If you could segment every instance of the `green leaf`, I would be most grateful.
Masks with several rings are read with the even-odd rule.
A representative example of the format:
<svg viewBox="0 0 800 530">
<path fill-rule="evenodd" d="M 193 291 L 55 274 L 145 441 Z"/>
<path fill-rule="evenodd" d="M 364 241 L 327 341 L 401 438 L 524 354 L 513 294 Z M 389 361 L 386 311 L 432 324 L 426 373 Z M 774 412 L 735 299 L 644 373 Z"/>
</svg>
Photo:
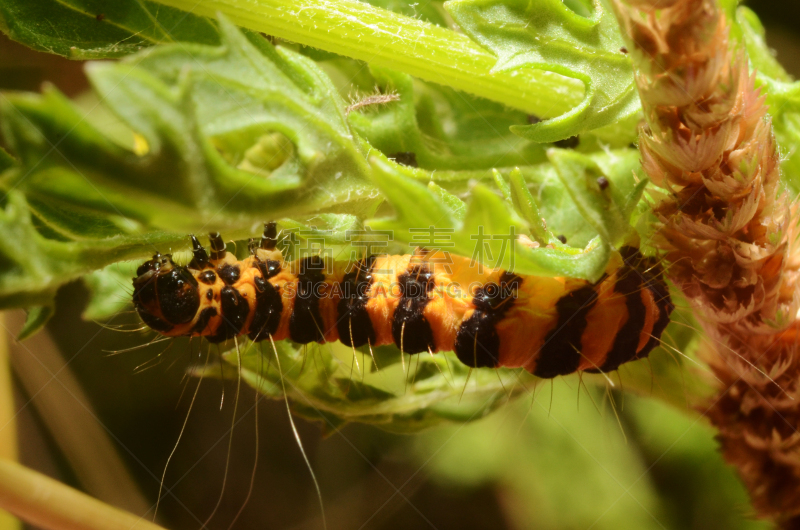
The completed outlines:
<svg viewBox="0 0 800 530">
<path fill-rule="evenodd" d="M 548 163 L 530 167 L 519 167 L 520 175 L 524 180 L 536 204 L 549 232 L 559 236 L 564 236 L 572 247 L 586 246 L 599 233 L 585 218 L 570 194 L 568 187 L 563 182 L 554 164 Z M 641 191 L 646 184 L 639 160 L 638 150 L 628 148 L 623 149 L 599 151 L 585 156 L 609 179 L 613 198 L 628 218 L 634 207 L 646 208 L 646 204 L 640 203 Z M 443 173 L 437 172 L 436 176 L 441 177 Z M 509 178 L 512 171 L 508 171 Z M 561 244 L 550 240 L 554 244 Z"/>
<path fill-rule="evenodd" d="M 742 6 L 736 12 L 736 27 L 741 31 L 751 65 L 756 74 L 757 84 L 764 85 L 762 89 L 765 93 L 769 107 L 769 113 L 778 119 L 787 112 L 795 113 L 800 112 L 800 82 L 795 82 L 775 58 L 773 50 L 768 47 L 764 28 L 755 14 L 749 8 Z"/>
<path fill-rule="evenodd" d="M 62 97 L 51 89 L 42 96 L 12 96 L 2 106 L 4 132 L 20 161 L 20 169 L 7 183 L 41 200 L 58 201 L 93 211 L 124 216 L 147 225 L 187 233 L 199 228 L 250 231 L 255 219 L 272 218 L 324 211 L 354 214 L 372 211 L 378 202 L 377 191 L 369 182 L 363 142 L 351 132 L 344 115 L 344 105 L 327 78 L 310 60 L 286 50 L 277 51 L 258 35 L 245 36 L 229 23 L 220 22 L 224 46 L 168 45 L 151 49 L 121 63 L 92 63 L 88 74 L 108 106 L 138 133 L 147 153 L 140 156 L 107 140 Z M 292 146 L 279 167 L 271 171 L 267 165 L 253 172 L 255 145 L 263 151 L 265 138 L 274 138 L 277 133 L 289 139 Z M 251 170 L 233 168 L 229 161 Z M 217 145 L 226 147 L 224 158 Z"/>
<path fill-rule="evenodd" d="M 530 69 L 500 62 L 464 36 L 447 29 L 441 11 L 427 4 L 420 6 L 382 0 L 373 3 L 433 22 L 427 23 L 351 0 L 326 5 L 292 0 L 266 0 L 255 6 L 236 0 L 224 0 L 212 5 L 191 0 L 121 1 L 112 6 L 92 0 L 38 3 L 32 8 L 19 0 L 9 5 L 5 14 L 5 29 L 18 39 L 34 47 L 76 57 L 120 56 L 155 42 L 217 43 L 215 26 L 195 13 L 214 17 L 221 10 L 240 25 L 303 44 L 386 66 L 541 116 L 554 116 L 573 108 L 561 119 L 531 126 L 517 125 L 535 141 L 551 141 L 615 122 L 615 118 L 635 111 L 638 106 L 634 90 L 624 95 L 622 88 L 611 83 L 623 70 L 630 82 L 630 72 L 624 57 L 619 61 L 617 28 L 605 5 L 597 5 L 591 18 L 584 17 L 553 0 L 543 0 L 534 7 L 535 13 L 549 13 L 539 21 L 548 27 L 545 45 L 529 36 L 517 44 L 538 58 Z M 472 37 L 495 53 L 506 45 L 491 46 L 494 39 L 476 32 Z M 488 23 L 500 32 L 508 20 L 491 18 Z M 587 66 L 589 57 L 603 56 L 594 69 Z M 364 27 L 385 27 L 384 32 L 365 32 Z M 460 20 L 461 27 L 468 30 L 477 24 Z M 580 83 L 586 88 L 582 104 L 580 97 Z M 453 14 L 464 9 L 453 3 Z M 573 125 L 576 120 L 584 124 L 576 129 Z M 540 44 L 532 53 L 530 43 Z"/>
<path fill-rule="evenodd" d="M 502 194 L 506 201 L 512 201 L 511 193 L 511 189 L 508 182 L 506 182 L 501 173 L 497 169 L 493 169 L 492 173 L 495 184 Z"/>
<path fill-rule="evenodd" d="M 518 167 L 510 172 L 510 186 L 509 195 L 517 211 L 528 223 L 530 227 L 533 239 L 543 245 L 550 243 L 552 238 L 545 226 L 538 208 L 529 190 L 522 173 Z"/>
<path fill-rule="evenodd" d="M 745 5 L 735 10 L 735 21 L 737 28 L 741 31 L 749 59 L 753 67 L 761 74 L 777 81 L 788 82 L 792 80 L 777 60 L 773 52 L 769 47 L 766 41 L 765 29 L 755 13 Z"/>
<path fill-rule="evenodd" d="M 374 147 L 379 149 L 390 158 L 396 153 L 413 152 L 419 167 L 431 170 L 472 170 L 536 164 L 546 160 L 544 147 L 509 132 L 509 127 L 528 123 L 528 115 L 488 100 L 468 95 L 443 86 L 413 80 L 410 76 L 385 68 L 371 66 L 370 70 L 375 84 L 384 93 L 397 93 L 399 100 L 380 107 L 350 114 L 349 119 L 354 128 Z"/>
<path fill-rule="evenodd" d="M 466 215 L 466 206 L 464 202 L 456 196 L 448 192 L 443 188 L 434 182 L 429 182 L 428 189 L 430 192 L 434 193 L 440 203 L 442 203 L 446 210 L 448 210 L 454 221 L 463 222 Z"/>
<path fill-rule="evenodd" d="M 468 182 L 492 179 L 492 170 L 412 170 L 373 156 L 369 165 L 365 157 L 372 148 L 348 126 L 343 103 L 327 76 L 308 59 L 283 48 L 275 49 L 261 36 L 241 33 L 225 21 L 220 22 L 223 45 L 161 45 L 118 63 L 92 64 L 89 74 L 110 111 L 121 117 L 128 129 L 120 128 L 110 137 L 92 124 L 92 119 L 51 88 L 42 95 L 14 94 L 0 102 L 1 128 L 16 159 L 9 159 L 2 184 L 23 191 L 37 233 L 31 259 L 0 291 L 6 305 L 43 305 L 62 283 L 118 260 L 183 249 L 187 247 L 186 233 L 218 229 L 234 240 L 257 236 L 261 221 L 289 216 L 282 224 L 287 228 L 307 229 L 331 244 L 348 246 L 344 231 L 361 228 L 383 200 L 378 188 L 383 175 L 403 174 L 402 186 L 382 186 L 393 205 L 401 207 L 414 180 L 435 183 L 410 202 L 406 220 L 399 226 L 407 235 L 410 227 L 443 226 L 459 230 L 455 252 L 471 257 L 475 252 L 474 223 L 481 222 L 489 237 L 524 231 L 527 225 L 511 208 L 484 188 L 476 187 L 468 208 L 459 196 L 469 191 Z M 531 249 L 517 244 L 506 256 L 492 264 L 526 272 L 596 278 L 604 268 L 609 249 L 590 241 L 596 235 L 576 212 L 550 164 L 519 167 L 528 185 L 535 189 L 541 213 L 580 249 Z M 487 102 L 443 138 L 480 144 L 501 131 L 470 133 L 481 120 L 499 120 L 500 109 Z M 82 254 L 68 267 L 53 264 L 50 245 L 70 250 L 125 247 L 125 252 L 93 260 Z M 413 121 L 419 110 L 409 106 L 391 120 L 411 119 L 408 131 L 420 127 Z M 487 244 L 494 257 L 502 253 L 502 240 L 490 240 Z M 462 113 L 450 97 L 445 117 Z M 112 309 L 90 308 L 88 315 L 98 318 Z M 60 271 L 45 277 L 36 270 L 39 266 Z M 403 85 L 409 78 L 395 75 L 386 78 Z M 417 217 L 424 211 L 432 218 Z"/>
<path fill-rule="evenodd" d="M 243 380 L 259 392 L 273 399 L 284 399 L 282 380 L 294 412 L 311 420 L 321 421 L 330 431 L 352 421 L 375 424 L 386 430 L 405 433 L 418 431 L 446 421 L 464 421 L 484 415 L 532 384 L 533 377 L 524 372 L 508 370 L 471 370 L 457 360 L 453 353 L 406 356 L 403 362 L 387 361 L 390 356 L 399 359 L 399 351 L 392 346 L 376 349 L 377 367 L 373 363 L 368 352 L 356 352 L 339 343 L 322 345 L 312 344 L 302 348 L 294 348 L 288 341 L 276 342 L 274 351 L 269 340 L 254 345 L 246 341 L 240 344 Z M 237 378 L 238 357 L 235 349 L 222 354 L 228 364 L 222 377 Z M 220 378 L 220 367 L 215 363 L 194 368 L 192 374 Z"/>
<path fill-rule="evenodd" d="M 99 0 L 6 0 L 0 4 L 0 29 L 11 38 L 34 49 L 76 59 L 119 57 L 132 53 L 150 45 L 163 42 L 194 42 L 210 44 L 218 43 L 217 28 L 209 19 L 146 0 L 117 0 L 110 2 Z"/>
<path fill-rule="evenodd" d="M 131 279 L 136 277 L 136 270 L 140 263 L 136 261 L 127 261 L 113 264 L 84 276 L 83 280 L 91 292 L 91 297 L 88 305 L 82 314 L 82 318 L 86 320 L 106 320 L 131 306 L 132 298 L 132 292 Z"/>
<path fill-rule="evenodd" d="M 53 305 L 31 307 L 28 311 L 25 322 L 17 337 L 17 341 L 22 341 L 32 336 L 40 331 L 50 319 L 53 315 L 55 309 Z"/>
<path fill-rule="evenodd" d="M 101 239 L 71 240 L 47 236 L 59 236 L 48 231 L 42 221 L 30 211 L 22 193 L 16 190 L 8 191 L 4 207 L 0 211 L 0 260 L 0 308 L 46 306 L 52 305 L 56 289 L 61 285 L 91 271 L 121 260 L 145 256 L 155 245 L 165 247 L 184 244 L 185 237 L 162 232 L 151 232 L 146 236 L 122 235 Z"/>
<path fill-rule="evenodd" d="M 800 151 L 794 147 L 800 142 L 800 82 L 791 80 L 792 78 L 775 59 L 774 52 L 767 46 L 764 29 L 756 15 L 746 7 L 740 7 L 736 12 L 736 26 L 740 31 L 753 69 L 755 69 L 757 83 L 765 94 L 774 129 L 775 136 L 781 148 L 782 155 L 781 160 L 782 180 L 796 194 L 800 189 Z"/>
<path fill-rule="evenodd" d="M 551 142 L 571 137 L 586 131 L 612 124 L 637 112 L 639 108 L 638 96 L 634 83 L 630 59 L 620 51 L 624 43 L 611 8 L 606 0 L 593 0 L 591 16 L 581 16 L 559 0 L 456 0 L 447 4 L 447 8 L 458 25 L 469 35 L 497 56 L 497 62 L 492 72 L 523 72 L 528 69 L 543 69 L 580 80 L 586 88 L 583 101 L 565 114 L 533 125 L 512 127 L 512 131 L 526 138 L 539 142 Z"/>
<path fill-rule="evenodd" d="M 471 258 L 486 265 L 525 274 L 548 276 L 566 276 L 596 280 L 603 274 L 609 257 L 609 247 L 598 241 L 591 242 L 585 249 L 561 248 L 530 248 L 515 240 L 512 246 L 507 243 L 511 236 L 527 232 L 527 225 L 508 204 L 483 185 L 477 184 L 472 187 L 463 222 L 459 222 L 454 214 L 438 198 L 435 193 L 409 176 L 411 171 L 372 157 L 373 175 L 395 210 L 397 216 L 392 219 L 374 219 L 367 224 L 375 230 L 389 230 L 393 232 L 395 240 L 430 247 L 437 246 L 420 244 L 419 231 L 427 231 L 443 245 L 441 249 Z"/>
<path fill-rule="evenodd" d="M 531 69 L 508 72 L 492 71 L 497 59 L 468 37 L 452 30 L 378 8 L 356 0 L 338 0 L 334 2 L 321 2 L 317 0 L 260 0 L 256 3 L 243 0 L 157 0 L 163 4 L 211 17 L 221 12 L 240 26 L 293 42 L 400 71 L 420 79 L 452 87 L 470 94 L 486 98 L 526 112 L 556 115 L 567 110 L 580 101 L 582 86 L 580 82 L 554 73 Z"/>
<path fill-rule="evenodd" d="M 559 176 L 585 220 L 591 225 L 604 240 L 618 249 L 632 233 L 629 218 L 633 205 L 637 204 L 644 190 L 643 185 L 634 187 L 632 191 L 617 188 L 613 181 L 609 179 L 597 163 L 590 157 L 573 151 L 554 148 L 548 151 L 548 156 L 555 166 Z"/>
<path fill-rule="evenodd" d="M 410 2 L 407 0 L 365 0 L 371 5 L 385 9 L 443 27 L 448 27 L 447 21 L 441 8 L 441 3 L 432 0 L 425 2 Z"/>
</svg>

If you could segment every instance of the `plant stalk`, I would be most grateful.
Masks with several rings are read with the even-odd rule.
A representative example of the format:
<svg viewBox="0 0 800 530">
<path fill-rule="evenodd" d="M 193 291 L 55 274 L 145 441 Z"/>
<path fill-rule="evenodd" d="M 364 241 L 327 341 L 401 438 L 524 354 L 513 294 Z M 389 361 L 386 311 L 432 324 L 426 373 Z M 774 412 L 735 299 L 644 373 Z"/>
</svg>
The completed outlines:
<svg viewBox="0 0 800 530">
<path fill-rule="evenodd" d="M 163 528 L 144 519 L 104 503 L 42 474 L 27 468 L 15 462 L 0 459 L 0 506 L 32 525 L 50 530 L 158 530 Z"/>
<path fill-rule="evenodd" d="M 668 263 L 668 276 L 684 294 L 709 339 L 704 354 L 718 382 L 717 392 L 701 408 L 717 430 L 723 456 L 736 468 L 750 492 L 754 508 L 761 517 L 772 519 L 784 528 L 800 528 L 800 359 L 797 354 L 800 331 L 800 248 L 798 244 L 798 211 L 780 187 L 780 157 L 763 95 L 755 86 L 744 51 L 729 43 L 730 26 L 716 0 L 614 0 L 616 12 L 627 35 L 646 122 L 639 130 L 643 168 L 654 183 L 661 187 L 654 210 L 657 217 L 655 243 Z"/>
<path fill-rule="evenodd" d="M 578 104 L 583 97 L 584 87 L 580 81 L 542 70 L 523 68 L 513 71 L 491 72 L 498 59 L 464 34 L 353 0 L 154 0 L 160 3 L 210 18 L 221 12 L 237 25 L 272 36 L 403 72 L 424 80 L 444 85 L 498 102 L 543 118 L 558 116 Z"/>
<path fill-rule="evenodd" d="M 14 392 L 12 381 L 8 342 L 9 338 L 3 330 L 5 326 L 5 313 L 0 311 L 0 459 L 11 461 L 17 461 L 18 457 L 17 426 L 15 417 Z M 10 513 L 0 510 L 0 529 L 9 530 L 21 528 L 21 522 Z"/>
<path fill-rule="evenodd" d="M 117 451 L 114 443 L 93 410 L 89 400 L 53 341 L 45 330 L 22 342 L 14 344 L 11 349 L 11 361 L 20 383 L 28 395 L 35 396 L 32 402 L 84 488 L 97 498 L 135 513 L 144 514 L 149 510 L 150 504 L 142 495 Z M 21 311 L 6 313 L 6 320 L 11 330 L 20 329 L 25 318 Z"/>
</svg>

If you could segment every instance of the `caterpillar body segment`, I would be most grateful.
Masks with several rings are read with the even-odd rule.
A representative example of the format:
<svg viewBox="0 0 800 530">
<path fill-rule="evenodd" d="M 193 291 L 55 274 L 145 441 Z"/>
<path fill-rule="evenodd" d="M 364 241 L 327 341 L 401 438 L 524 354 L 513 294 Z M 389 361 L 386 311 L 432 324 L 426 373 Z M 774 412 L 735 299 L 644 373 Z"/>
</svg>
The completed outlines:
<svg viewBox="0 0 800 530">
<path fill-rule="evenodd" d="M 659 267 L 630 246 L 623 248 L 618 258 L 596 284 L 574 278 L 522 276 L 498 269 L 483 268 L 466 258 L 420 249 L 408 255 L 371 255 L 353 264 L 313 255 L 288 263 L 277 249 L 275 224 L 268 224 L 258 249 L 251 249 L 251 256 L 240 261 L 226 251 L 219 234 L 212 234 L 210 255 L 193 236 L 194 256 L 188 267 L 176 265 L 169 255 L 156 255 L 138 269 L 134 284 L 134 304 L 144 323 L 165 336 L 202 336 L 214 344 L 245 334 L 253 341 L 290 339 L 299 343 L 339 341 L 353 347 L 394 344 L 406 354 L 454 350 L 460 361 L 472 367 L 521 367 L 544 379 L 579 371 L 604 372 L 616 370 L 621 364 L 647 356 L 658 343 L 673 307 Z"/>
</svg>

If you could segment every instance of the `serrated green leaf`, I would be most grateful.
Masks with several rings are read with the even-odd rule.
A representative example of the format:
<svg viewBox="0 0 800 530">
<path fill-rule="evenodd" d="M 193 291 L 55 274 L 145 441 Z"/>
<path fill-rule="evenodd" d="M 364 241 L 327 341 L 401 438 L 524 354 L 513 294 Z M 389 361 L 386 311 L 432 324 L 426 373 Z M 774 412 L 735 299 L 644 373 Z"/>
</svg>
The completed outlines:
<svg viewBox="0 0 800 530">
<path fill-rule="evenodd" d="M 573 200 L 586 221 L 595 229 L 606 242 L 618 248 L 631 233 L 631 227 L 623 210 L 631 201 L 614 186 L 598 165 L 589 157 L 570 150 L 552 149 L 547 152 L 555 167 L 562 182 L 569 192 Z M 606 181 L 607 187 L 601 186 L 600 181 Z M 638 189 L 639 196 L 644 189 Z M 638 202 L 638 196 L 634 202 Z"/>
<path fill-rule="evenodd" d="M 573 201 L 552 163 L 543 163 L 530 166 L 518 166 L 519 172 L 529 190 L 542 218 L 546 220 L 546 229 L 553 234 L 565 237 L 571 246 L 578 247 L 584 246 L 598 234 L 585 219 Z M 613 184 L 615 192 L 614 196 L 619 198 L 623 210 L 627 213 L 640 204 L 640 189 L 646 185 L 639 160 L 638 150 L 630 148 L 621 149 L 596 151 L 586 155 L 597 165 Z M 403 174 L 422 182 L 434 181 L 449 191 L 459 196 L 467 196 L 470 182 L 487 182 L 491 180 L 501 191 L 504 184 L 498 182 L 498 178 L 506 181 L 517 168 L 497 168 L 487 171 L 441 171 L 427 172 L 405 168 Z M 524 218 L 522 210 L 518 208 L 517 213 Z"/>
<path fill-rule="evenodd" d="M 167 42 L 194 42 L 210 44 L 219 43 L 215 23 L 206 18 L 146 0 L 117 0 L 110 2 L 99 0 L 6 0 L 0 4 L 0 29 L 11 38 L 37 50 L 56 54 L 75 59 L 103 58 L 124 56 L 156 43 Z"/>
<path fill-rule="evenodd" d="M 306 58 L 273 46 L 255 34 L 243 35 L 225 21 L 220 23 L 224 39 L 223 46 L 169 45 L 153 48 L 126 61 L 93 65 L 90 74 L 106 105 L 138 135 L 136 152 L 104 136 L 68 101 L 52 89 L 40 96 L 14 95 L 2 100 L 3 134 L 18 158 L 4 174 L 4 185 L 25 191 L 42 246 L 55 242 L 105 248 L 111 241 L 124 241 L 130 257 L 187 248 L 185 233 L 218 228 L 234 239 L 256 236 L 259 222 L 291 215 L 285 222 L 287 228 L 307 229 L 335 245 L 347 244 L 343 232 L 361 227 L 361 220 L 372 216 L 383 199 L 372 180 L 375 169 L 364 158 L 370 147 L 351 131 L 344 115 L 344 105 L 327 77 Z M 458 226 L 464 216 L 490 220 L 494 236 L 526 224 L 489 192 L 473 199 L 469 214 L 457 194 L 467 193 L 469 180 L 492 178 L 489 170 L 424 171 L 398 167 L 384 160 L 390 172 L 401 171 L 413 181 L 437 182 L 429 191 L 422 187 L 421 202 L 411 200 L 405 231 L 411 226 Z M 583 251 L 515 248 L 515 265 L 522 271 L 596 278 L 604 266 L 608 251 L 594 244 Z M 575 220 L 574 210 L 549 164 L 540 168 L 522 167 L 529 183 L 547 203 L 541 213 L 564 221 L 564 231 L 585 244 L 594 236 Z M 37 295 L 48 301 L 57 286 L 75 277 L 71 274 L 52 276 L 44 283 L 31 266 L 14 279 L 21 286 L 29 280 L 40 287 L 24 290 L 27 294 L 6 304 L 38 304 Z M 457 252 L 471 257 L 475 243 L 466 224 L 459 233 Z M 73 269 L 87 273 L 113 261 L 80 259 Z M 408 191 L 407 185 L 397 189 L 385 188 L 389 198 Z M 150 227 L 166 227 L 176 235 L 156 232 L 149 238 Z M 490 240 L 492 252 L 500 252 L 503 243 Z M 501 266 L 513 267 L 509 256 L 499 262 Z M 277 156 L 283 164 L 268 165 Z M 16 291 L 9 282 L 6 295 Z"/>
<path fill-rule="evenodd" d="M 375 85 L 384 93 L 397 93 L 399 100 L 385 105 L 350 114 L 349 119 L 355 129 L 375 147 L 391 158 L 396 153 L 413 152 L 419 167 L 431 170 L 487 169 L 500 166 L 531 165 L 546 160 L 544 147 L 510 133 L 509 127 L 527 123 L 528 117 L 525 113 L 513 110 L 494 102 L 462 93 L 446 87 L 412 80 L 410 76 L 385 68 L 370 66 Z"/>
<path fill-rule="evenodd" d="M 53 238 L 68 240 L 88 240 L 112 237 L 122 234 L 134 234 L 140 231 L 142 227 L 139 223 L 120 215 L 96 215 L 79 206 L 72 205 L 65 201 L 55 201 L 45 198 L 39 199 L 32 195 L 27 198 L 29 208 L 39 225 L 40 231 L 50 233 Z"/>
<path fill-rule="evenodd" d="M 369 353 L 357 352 L 358 357 L 354 362 L 352 350 L 340 344 L 312 345 L 296 349 L 286 341 L 275 343 L 275 351 L 268 340 L 256 346 L 246 341 L 240 344 L 242 375 L 245 382 L 264 395 L 274 399 L 284 399 L 282 377 L 293 412 L 311 420 L 324 422 L 330 430 L 349 422 L 372 423 L 392 432 L 415 432 L 446 421 L 468 421 L 484 415 L 532 384 L 532 375 L 516 370 L 471 370 L 459 362 L 452 353 L 429 355 L 405 355 L 404 362 L 386 362 L 374 368 Z M 236 378 L 238 364 L 237 349 L 222 354 L 228 364 L 221 377 Z M 220 378 L 220 367 L 214 363 L 204 367 L 195 367 L 192 374 Z M 388 352 L 377 353 L 385 362 Z"/>
<path fill-rule="evenodd" d="M 454 229 L 457 223 L 452 211 L 439 200 L 435 192 L 413 179 L 410 175 L 412 171 L 407 168 L 402 168 L 373 156 L 370 161 L 373 167 L 373 177 L 378 185 L 389 198 L 395 210 L 397 223 L 372 221 L 368 224 L 373 228 L 390 230 L 397 228 L 401 231 L 403 227 L 424 227 L 431 226 L 447 229 Z M 394 236 L 405 241 L 411 241 L 410 235 L 397 233 Z"/>
<path fill-rule="evenodd" d="M 323 74 L 307 59 L 286 50 L 277 51 L 258 35 L 245 36 L 229 23 L 219 23 L 225 39 L 222 47 L 179 45 L 162 46 L 120 63 L 98 63 L 91 66 L 89 74 L 105 103 L 142 137 L 148 152 L 140 157 L 103 138 L 67 101 L 51 90 L 42 97 L 17 95 L 4 104 L 4 129 L 10 145 L 20 159 L 20 169 L 7 185 L 18 185 L 30 195 L 134 219 L 148 225 L 183 232 L 205 229 L 249 230 L 254 220 L 323 211 L 354 213 L 374 209 L 378 199 L 376 190 L 371 186 L 360 140 L 351 133 L 344 116 L 344 105 Z M 231 167 L 217 150 L 214 138 L 224 141 L 229 159 L 239 157 L 232 146 L 237 146 L 242 158 L 265 134 L 277 132 L 290 138 L 295 148 L 289 160 L 266 176 Z"/>
<path fill-rule="evenodd" d="M 261 0 L 256 3 L 237 0 L 156 0 L 160 3 L 212 17 L 221 12 L 240 26 L 319 49 L 400 71 L 421 79 L 448 86 L 528 112 L 558 114 L 567 110 L 580 100 L 581 84 L 576 80 L 549 72 L 529 69 L 512 72 L 494 72 L 495 57 L 462 33 L 372 6 L 357 0 L 338 0 L 334 2 L 320 2 L 316 0 Z"/>
<path fill-rule="evenodd" d="M 112 263 L 145 255 L 156 245 L 167 247 L 176 244 L 183 244 L 184 237 L 162 232 L 151 232 L 147 236 L 125 235 L 93 240 L 63 240 L 49 238 L 39 232 L 22 193 L 13 190 L 8 192 L 5 205 L 0 211 L 0 231 L 4 235 L 0 240 L 0 269 L 3 273 L 0 277 L 0 307 L 27 307 L 52 305 L 56 289 L 61 285 L 91 271 Z"/>
<path fill-rule="evenodd" d="M 515 239 L 512 245 L 508 242 L 516 235 L 527 233 L 527 225 L 508 204 L 483 185 L 477 184 L 472 187 L 463 222 L 459 222 L 433 192 L 409 176 L 411 171 L 372 157 L 373 176 L 395 209 L 396 215 L 393 219 L 375 219 L 367 222 L 373 229 L 392 231 L 396 240 L 406 242 L 413 246 L 420 239 L 414 236 L 414 230 L 429 230 L 446 245 L 441 249 L 471 258 L 488 266 L 501 268 L 523 274 L 550 276 L 566 276 L 596 280 L 602 275 L 608 262 L 610 249 L 607 245 L 598 241 L 591 242 L 585 249 L 561 248 L 529 248 Z"/>
<path fill-rule="evenodd" d="M 573 11 L 560 0 L 456 0 L 447 4 L 447 9 L 461 28 L 469 35 L 497 56 L 498 62 L 492 71 L 501 72 L 523 71 L 528 68 L 549 70 L 584 82 L 585 92 L 583 101 L 565 114 L 533 125 L 511 127 L 512 132 L 538 142 L 551 142 L 571 137 L 589 130 L 609 125 L 638 111 L 640 106 L 634 82 L 630 59 L 619 50 L 624 44 L 612 11 L 606 0 L 593 0 L 591 16 L 582 16 Z"/>
</svg>

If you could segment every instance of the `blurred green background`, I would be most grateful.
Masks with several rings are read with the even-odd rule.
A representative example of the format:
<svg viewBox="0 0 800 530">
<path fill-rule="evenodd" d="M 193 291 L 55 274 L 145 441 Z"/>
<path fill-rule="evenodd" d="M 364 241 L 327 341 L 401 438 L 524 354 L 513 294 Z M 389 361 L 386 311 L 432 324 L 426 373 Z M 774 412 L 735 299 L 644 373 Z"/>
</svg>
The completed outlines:
<svg viewBox="0 0 800 530">
<path fill-rule="evenodd" d="M 579 391 L 576 377 L 540 384 L 535 396 L 511 402 L 490 416 L 467 425 L 451 425 L 412 436 L 391 435 L 369 426 L 351 425 L 325 437 L 319 425 L 296 419 L 299 433 L 320 483 L 329 528 L 402 528 L 713 529 L 764 528 L 768 525 L 753 521 L 745 491 L 717 453 L 712 431 L 696 412 L 677 410 L 653 399 L 614 392 L 615 414 L 605 393 Z M 145 336 L 106 328 L 79 318 L 89 296 L 82 284 L 72 283 L 59 292 L 56 314 L 43 334 L 11 347 L 21 462 L 110 502 L 143 514 L 156 500 L 162 469 L 181 431 L 195 380 L 185 389 L 189 351 L 184 343 L 165 343 L 115 355 L 105 353 L 142 344 Z M 236 388 L 232 382 L 205 381 L 165 481 L 166 496 L 159 511 L 159 522 L 169 528 L 198 528 L 212 511 L 222 486 Z M 260 401 L 258 421 L 259 460 L 252 498 L 238 519 L 236 528 L 321 528 L 316 491 L 298 449 L 282 402 Z M 0 36 L 0 89 L 36 90 L 47 80 L 77 99 L 87 88 L 81 64 L 28 50 Z M 253 390 L 243 387 L 225 495 L 210 528 L 228 528 L 248 494 L 255 455 L 256 433 Z M 766 26 L 768 41 L 789 73 L 800 76 L 800 3 L 775 0 L 748 1 Z M 9 329 L 21 326 L 21 314 L 6 315 Z M 129 314 L 113 323 L 136 323 L 135 315 Z M 136 367 L 153 360 L 151 368 L 141 371 Z"/>
</svg>

